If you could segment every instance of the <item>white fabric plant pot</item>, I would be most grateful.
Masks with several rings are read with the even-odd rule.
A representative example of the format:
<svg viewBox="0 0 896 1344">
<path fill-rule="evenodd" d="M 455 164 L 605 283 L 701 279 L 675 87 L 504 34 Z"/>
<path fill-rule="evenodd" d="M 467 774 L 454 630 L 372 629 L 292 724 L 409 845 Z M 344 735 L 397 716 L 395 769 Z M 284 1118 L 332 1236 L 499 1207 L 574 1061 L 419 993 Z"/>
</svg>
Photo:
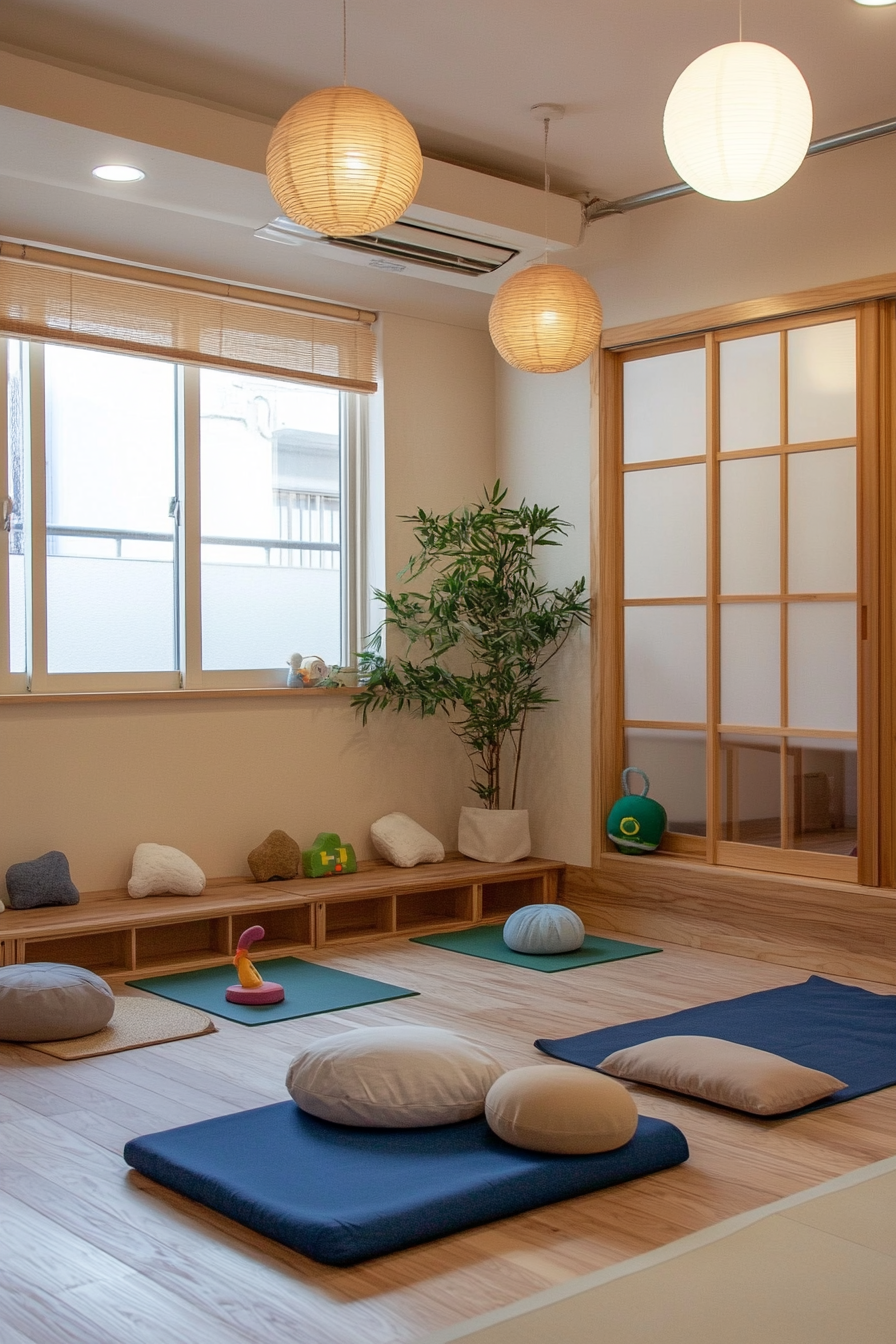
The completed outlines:
<svg viewBox="0 0 896 1344">
<path fill-rule="evenodd" d="M 465 856 L 484 862 L 511 862 L 528 856 L 531 851 L 528 809 L 490 809 L 471 807 L 463 807 L 460 814 L 458 840 L 458 848 Z"/>
</svg>

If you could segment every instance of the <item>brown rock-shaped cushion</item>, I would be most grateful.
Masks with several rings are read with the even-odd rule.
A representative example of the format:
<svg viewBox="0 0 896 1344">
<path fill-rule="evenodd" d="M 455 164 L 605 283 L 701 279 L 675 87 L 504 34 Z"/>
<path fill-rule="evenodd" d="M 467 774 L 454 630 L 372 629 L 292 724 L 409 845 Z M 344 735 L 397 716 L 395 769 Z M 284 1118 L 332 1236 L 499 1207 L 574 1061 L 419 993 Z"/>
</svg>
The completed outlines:
<svg viewBox="0 0 896 1344">
<path fill-rule="evenodd" d="M 257 882 L 265 882 L 295 878 L 301 869 L 301 849 L 298 843 L 282 830 L 278 829 L 271 832 L 264 841 L 251 851 L 248 857 L 248 863 L 253 876 Z"/>
</svg>

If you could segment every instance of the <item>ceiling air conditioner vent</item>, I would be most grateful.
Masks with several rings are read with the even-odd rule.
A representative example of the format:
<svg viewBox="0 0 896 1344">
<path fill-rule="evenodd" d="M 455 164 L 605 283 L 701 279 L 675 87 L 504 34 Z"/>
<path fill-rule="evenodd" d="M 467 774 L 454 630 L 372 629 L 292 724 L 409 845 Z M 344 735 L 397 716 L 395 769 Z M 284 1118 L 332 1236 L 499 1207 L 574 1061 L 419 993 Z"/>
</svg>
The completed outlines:
<svg viewBox="0 0 896 1344">
<path fill-rule="evenodd" d="M 394 269 L 384 263 L 390 260 L 396 269 L 404 269 L 406 265 L 422 266 L 457 275 L 476 277 L 488 276 L 519 255 L 519 250 L 512 247 L 436 229 L 405 218 L 388 227 L 370 234 L 347 238 L 335 238 L 315 233 L 281 216 L 256 232 L 255 236 L 273 241 L 294 244 L 312 242 L 367 255 L 370 264 L 383 269 Z"/>
</svg>

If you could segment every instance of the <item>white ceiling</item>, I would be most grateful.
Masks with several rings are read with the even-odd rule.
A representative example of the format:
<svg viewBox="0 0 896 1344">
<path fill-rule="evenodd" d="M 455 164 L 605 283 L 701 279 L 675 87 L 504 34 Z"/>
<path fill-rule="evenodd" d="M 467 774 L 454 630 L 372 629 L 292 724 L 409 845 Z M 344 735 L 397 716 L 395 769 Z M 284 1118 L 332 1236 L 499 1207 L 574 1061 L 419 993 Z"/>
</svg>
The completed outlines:
<svg viewBox="0 0 896 1344">
<path fill-rule="evenodd" d="M 675 181 L 662 144 L 662 111 L 667 94 L 683 67 L 706 48 L 737 37 L 737 0 L 369 0 L 348 0 L 348 81 L 373 89 L 396 103 L 415 125 L 426 153 L 535 183 L 540 180 L 541 128 L 528 111 L 537 102 L 565 103 L 568 115 L 551 129 L 552 189 L 612 199 Z M 156 150 L 159 173 L 134 190 L 102 187 L 88 176 L 102 145 L 111 157 L 124 157 L 129 143 L 0 108 L 0 230 L 4 234 L 383 307 L 475 325 L 484 321 L 488 298 L 402 277 L 374 277 L 334 262 L 308 269 L 294 250 L 260 242 L 251 236 L 270 200 L 261 176 L 209 163 L 200 174 Z M 271 120 L 311 89 L 341 81 L 341 0 L 68 0 L 0 0 L 0 43 L 128 82 L 143 83 Z M 809 83 L 815 106 L 815 137 L 896 115 L 896 6 L 874 10 L 847 0 L 743 0 L 745 37 L 775 44 L 798 63 Z M 611 225 L 595 224 L 572 263 L 584 269 L 595 260 Z"/>
</svg>

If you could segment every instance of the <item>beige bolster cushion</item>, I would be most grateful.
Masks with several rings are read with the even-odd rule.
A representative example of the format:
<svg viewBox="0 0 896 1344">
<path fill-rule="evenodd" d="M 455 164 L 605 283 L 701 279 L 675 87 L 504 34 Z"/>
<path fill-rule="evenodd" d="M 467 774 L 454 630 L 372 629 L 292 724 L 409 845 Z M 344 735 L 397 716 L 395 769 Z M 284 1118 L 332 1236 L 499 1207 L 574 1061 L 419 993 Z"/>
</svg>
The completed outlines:
<svg viewBox="0 0 896 1344">
<path fill-rule="evenodd" d="M 526 1066 L 509 1071 L 492 1084 L 485 1101 L 486 1120 L 493 1132 L 506 1142 L 518 1147 L 544 1152 L 566 1154 L 586 1154 L 608 1151 L 622 1146 L 633 1137 L 638 1123 L 638 1114 L 634 1101 L 622 1085 L 585 1068 L 565 1065 Z"/>
<path fill-rule="evenodd" d="M 668 1036 L 615 1051 L 596 1067 L 615 1077 L 663 1088 L 753 1114 L 765 1116 L 781 1114 L 802 1108 L 848 1085 L 833 1076 L 795 1063 L 778 1055 L 718 1038 L 703 1036 Z"/>
</svg>

